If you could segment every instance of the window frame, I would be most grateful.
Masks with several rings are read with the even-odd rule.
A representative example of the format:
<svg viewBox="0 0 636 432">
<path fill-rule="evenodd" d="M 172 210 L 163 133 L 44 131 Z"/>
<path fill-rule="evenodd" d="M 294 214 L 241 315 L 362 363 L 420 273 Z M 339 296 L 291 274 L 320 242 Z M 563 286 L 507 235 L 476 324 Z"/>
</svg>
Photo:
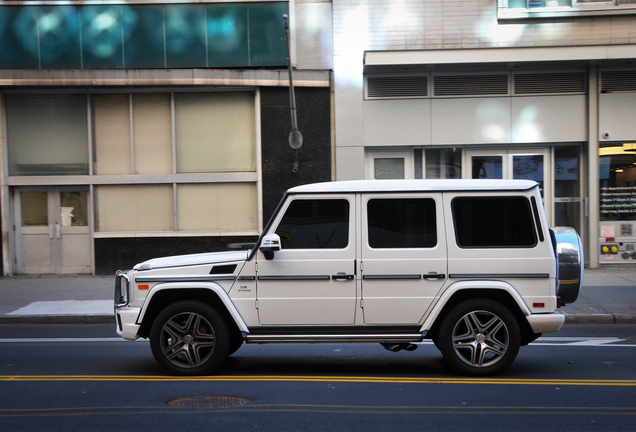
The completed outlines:
<svg viewBox="0 0 636 432">
<path fill-rule="evenodd" d="M 545 18 L 567 17 L 588 16 L 623 15 L 629 15 L 636 14 L 636 3 L 629 3 L 621 4 L 621 0 L 580 1 L 578 0 L 571 0 L 569 6 L 557 5 L 553 6 L 535 7 L 530 7 L 530 0 L 526 0 L 526 8 L 514 8 L 508 7 L 508 0 L 498 0 L 497 16 L 499 21 Z"/>
<path fill-rule="evenodd" d="M 519 195 L 486 195 L 482 196 L 457 196 L 452 199 L 450 205 L 452 214 L 453 226 L 457 248 L 470 250 L 479 249 L 533 249 L 539 244 L 539 240 L 537 236 L 537 228 L 531 203 L 527 196 Z M 460 238 L 463 238 L 463 234 L 460 233 L 458 221 L 458 212 L 455 204 L 462 200 L 471 200 L 475 201 L 482 200 L 484 201 L 489 200 L 506 201 L 511 199 L 516 199 L 523 200 L 527 207 L 526 212 L 530 226 L 528 227 L 534 241 L 532 243 L 501 245 L 466 245 L 461 243 Z M 488 208 L 493 209 L 490 206 Z"/>
<path fill-rule="evenodd" d="M 370 249 L 378 250 L 395 249 L 406 249 L 410 250 L 417 249 L 432 249 L 437 247 L 439 240 L 437 234 L 438 228 L 436 201 L 431 197 L 372 197 L 366 201 L 366 221 L 365 221 L 367 245 Z M 384 246 L 373 244 L 372 239 L 375 235 L 371 232 L 372 222 L 371 224 L 372 211 L 371 206 L 374 201 L 408 201 L 412 202 L 421 201 L 425 208 L 425 212 L 426 216 L 432 216 L 432 222 L 428 217 L 424 219 L 425 223 L 418 226 L 423 228 L 425 232 L 421 235 L 425 237 L 433 234 L 433 244 L 427 243 L 423 246 L 399 246 L 395 244 Z M 432 227 L 432 231 L 427 229 Z M 398 211 L 396 206 L 395 211 Z"/>
</svg>

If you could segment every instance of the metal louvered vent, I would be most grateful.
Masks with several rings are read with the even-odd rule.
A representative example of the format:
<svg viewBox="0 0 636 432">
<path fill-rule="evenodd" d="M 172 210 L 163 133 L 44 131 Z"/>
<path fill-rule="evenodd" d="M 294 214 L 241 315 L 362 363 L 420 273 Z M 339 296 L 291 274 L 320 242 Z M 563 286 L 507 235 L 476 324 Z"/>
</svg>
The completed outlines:
<svg viewBox="0 0 636 432">
<path fill-rule="evenodd" d="M 420 76 L 391 76 L 373 77 L 369 76 L 367 79 L 367 98 L 411 98 L 424 97 L 428 96 L 428 77 L 424 75 Z"/>
<path fill-rule="evenodd" d="M 636 91 L 636 70 L 627 70 L 623 71 L 603 71 L 601 75 L 601 93 L 623 92 L 632 92 Z"/>
<path fill-rule="evenodd" d="M 495 74 L 493 75 L 463 75 L 441 76 L 434 76 L 434 96 L 467 96 L 490 95 L 508 95 L 508 74 Z"/>
<path fill-rule="evenodd" d="M 579 72 L 543 73 L 522 73 L 514 75 L 514 94 L 521 95 L 529 94 L 564 93 L 585 93 L 586 85 L 585 72 L 581 71 Z"/>
</svg>

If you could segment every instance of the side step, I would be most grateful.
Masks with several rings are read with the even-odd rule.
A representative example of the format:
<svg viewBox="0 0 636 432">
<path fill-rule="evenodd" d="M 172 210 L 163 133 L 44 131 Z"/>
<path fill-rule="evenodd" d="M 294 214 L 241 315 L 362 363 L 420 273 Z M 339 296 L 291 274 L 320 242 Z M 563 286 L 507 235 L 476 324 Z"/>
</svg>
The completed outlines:
<svg viewBox="0 0 636 432">
<path fill-rule="evenodd" d="M 415 333 L 417 334 L 256 334 L 243 333 L 243 337 L 246 343 L 254 343 L 258 344 L 273 343 L 380 343 L 390 345 L 407 345 L 411 343 L 423 341 L 425 334 Z"/>
</svg>

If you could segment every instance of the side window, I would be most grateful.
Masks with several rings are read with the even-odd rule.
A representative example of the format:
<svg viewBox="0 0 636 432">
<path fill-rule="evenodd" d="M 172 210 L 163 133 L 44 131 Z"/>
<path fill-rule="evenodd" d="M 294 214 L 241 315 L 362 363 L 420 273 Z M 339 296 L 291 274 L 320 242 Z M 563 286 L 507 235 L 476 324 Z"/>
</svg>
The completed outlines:
<svg viewBox="0 0 636 432">
<path fill-rule="evenodd" d="M 368 226 L 368 240 L 370 248 L 428 248 L 436 246 L 437 240 L 435 201 L 431 198 L 399 199 L 370 199 L 367 204 Z"/>
<path fill-rule="evenodd" d="M 536 232 L 529 200 L 524 197 L 463 197 L 452 200 L 452 207 L 458 246 L 463 248 L 512 247 L 533 247 L 537 244 Z"/>
<path fill-rule="evenodd" d="M 280 236 L 282 249 L 334 249 L 347 247 L 349 236 L 349 201 L 342 199 L 296 199 L 290 204 L 276 230 L 276 234 Z"/>
</svg>

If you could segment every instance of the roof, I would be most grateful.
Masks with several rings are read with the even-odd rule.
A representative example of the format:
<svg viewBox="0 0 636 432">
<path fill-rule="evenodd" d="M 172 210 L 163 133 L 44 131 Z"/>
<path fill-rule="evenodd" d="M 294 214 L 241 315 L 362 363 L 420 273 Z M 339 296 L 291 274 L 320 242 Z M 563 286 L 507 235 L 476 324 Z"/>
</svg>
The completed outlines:
<svg viewBox="0 0 636 432">
<path fill-rule="evenodd" d="M 424 192 L 467 191 L 491 191 L 495 190 L 510 191 L 528 190 L 539 184 L 529 180 L 499 180 L 445 179 L 441 180 L 425 179 L 415 179 L 413 180 L 364 180 L 342 181 L 308 184 L 289 189 L 287 193 L 330 193 L 353 192 Z"/>
</svg>

